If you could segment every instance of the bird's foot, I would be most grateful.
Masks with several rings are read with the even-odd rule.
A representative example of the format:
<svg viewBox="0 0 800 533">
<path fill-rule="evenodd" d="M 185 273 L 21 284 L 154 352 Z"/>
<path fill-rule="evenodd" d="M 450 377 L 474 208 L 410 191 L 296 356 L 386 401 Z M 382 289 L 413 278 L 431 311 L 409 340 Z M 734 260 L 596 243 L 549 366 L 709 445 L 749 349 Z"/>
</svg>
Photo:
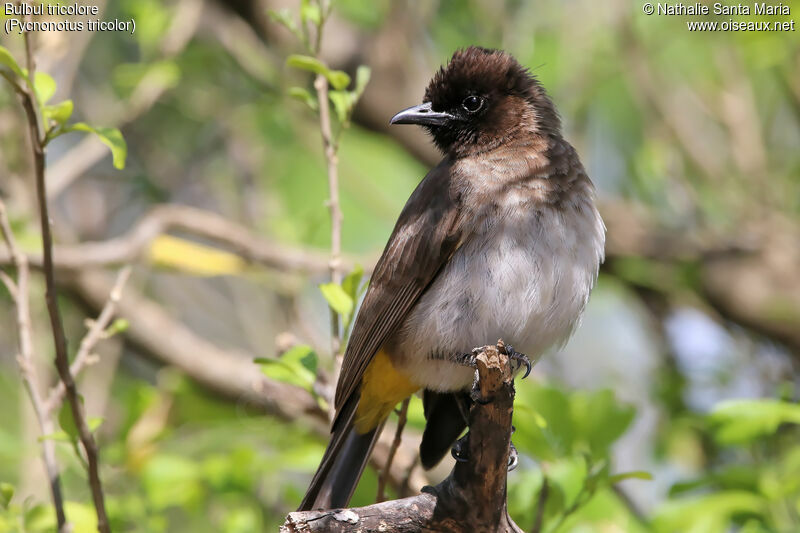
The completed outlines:
<svg viewBox="0 0 800 533">
<path fill-rule="evenodd" d="M 482 348 L 474 348 L 471 353 L 466 353 L 460 354 L 455 357 L 455 362 L 460 365 L 475 369 L 477 368 L 477 355 L 481 352 Z"/>
<path fill-rule="evenodd" d="M 469 460 L 468 453 L 468 449 L 469 433 L 468 433 L 456 441 L 453 445 L 451 449 L 451 454 L 454 459 L 458 462 L 466 462 Z"/>
<path fill-rule="evenodd" d="M 468 450 L 469 438 L 469 433 L 455 442 L 451 449 L 451 456 L 458 462 L 464 463 L 469 461 L 469 454 Z M 519 462 L 518 453 L 514 445 L 511 441 L 509 444 L 509 454 L 507 466 L 508 471 L 512 471 L 518 466 Z"/>
<path fill-rule="evenodd" d="M 460 354 L 456 356 L 455 361 L 457 364 L 468 367 L 473 369 L 477 369 L 477 355 L 481 352 L 482 348 L 475 348 L 469 353 Z M 476 371 L 475 376 L 470 393 L 470 397 L 473 402 L 484 405 L 490 402 L 492 400 L 483 398 L 481 394 L 479 384 L 477 372 Z"/>
<path fill-rule="evenodd" d="M 514 442 L 509 441 L 509 453 L 507 469 L 508 471 L 512 471 L 517 467 L 519 463 L 519 459 L 517 450 L 513 443 Z"/>
<path fill-rule="evenodd" d="M 506 353 L 509 358 L 509 360 L 517 363 L 517 368 L 516 366 L 515 372 L 519 370 L 523 365 L 526 367 L 526 371 L 522 378 L 525 379 L 530 373 L 532 369 L 532 364 L 529 358 L 524 354 L 515 351 L 511 345 L 506 345 L 505 347 Z"/>
</svg>

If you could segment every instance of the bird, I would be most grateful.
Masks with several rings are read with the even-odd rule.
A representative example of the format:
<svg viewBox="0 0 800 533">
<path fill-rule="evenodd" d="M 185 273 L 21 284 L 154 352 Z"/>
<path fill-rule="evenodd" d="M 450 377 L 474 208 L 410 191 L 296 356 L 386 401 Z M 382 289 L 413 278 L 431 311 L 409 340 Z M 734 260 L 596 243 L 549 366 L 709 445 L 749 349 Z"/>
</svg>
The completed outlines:
<svg viewBox="0 0 800 533">
<path fill-rule="evenodd" d="M 536 361 L 547 349 L 563 345 L 578 326 L 604 259 L 605 227 L 597 208 L 595 188 L 572 145 L 562 137 L 560 118 L 552 101 L 537 78 L 506 51 L 473 46 L 458 50 L 431 78 L 421 104 L 398 112 L 389 123 L 421 125 L 444 156 L 416 187 L 401 212 L 373 274 L 353 326 L 337 382 L 330 442 L 298 510 L 346 508 L 385 422 L 398 403 L 422 391 L 426 425 L 420 447 L 420 463 L 428 470 L 444 457 L 466 427 L 474 371 L 467 356 L 474 348 L 502 339 L 523 354 L 521 361 Z"/>
</svg>

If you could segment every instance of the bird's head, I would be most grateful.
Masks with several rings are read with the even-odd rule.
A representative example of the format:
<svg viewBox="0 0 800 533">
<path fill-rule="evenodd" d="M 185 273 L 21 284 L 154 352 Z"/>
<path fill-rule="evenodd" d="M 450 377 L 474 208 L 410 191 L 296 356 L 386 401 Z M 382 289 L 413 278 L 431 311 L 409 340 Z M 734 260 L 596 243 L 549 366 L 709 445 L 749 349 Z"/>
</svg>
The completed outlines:
<svg viewBox="0 0 800 533">
<path fill-rule="evenodd" d="M 504 51 L 471 46 L 455 52 L 449 63 L 437 72 L 428 85 L 422 104 L 402 111 L 391 119 L 391 124 L 416 124 L 424 126 L 432 135 L 435 143 L 443 152 L 455 157 L 485 152 L 519 137 L 535 135 L 544 136 L 560 134 L 560 121 L 553 105 L 543 88 L 530 72 Z"/>
</svg>

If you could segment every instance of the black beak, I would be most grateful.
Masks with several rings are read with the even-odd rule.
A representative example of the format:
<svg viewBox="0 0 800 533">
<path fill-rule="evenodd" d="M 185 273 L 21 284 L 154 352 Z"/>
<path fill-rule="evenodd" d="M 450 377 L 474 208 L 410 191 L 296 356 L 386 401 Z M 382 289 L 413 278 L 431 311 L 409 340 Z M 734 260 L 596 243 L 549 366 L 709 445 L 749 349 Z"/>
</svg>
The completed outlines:
<svg viewBox="0 0 800 533">
<path fill-rule="evenodd" d="M 398 113 L 390 120 L 390 124 L 413 124 L 435 126 L 443 125 L 447 122 L 455 118 L 453 115 L 443 112 L 436 112 L 432 110 L 430 101 L 404 110 Z"/>
</svg>

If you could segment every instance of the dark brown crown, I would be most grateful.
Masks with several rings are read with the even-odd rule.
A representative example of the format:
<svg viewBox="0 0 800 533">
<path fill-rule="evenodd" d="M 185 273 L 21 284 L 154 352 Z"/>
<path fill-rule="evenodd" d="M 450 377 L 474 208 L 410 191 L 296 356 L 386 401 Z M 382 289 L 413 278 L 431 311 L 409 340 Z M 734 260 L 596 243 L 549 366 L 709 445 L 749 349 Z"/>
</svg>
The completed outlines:
<svg viewBox="0 0 800 533">
<path fill-rule="evenodd" d="M 458 103 L 465 93 L 471 93 L 501 96 L 518 96 L 529 102 L 534 108 L 536 115 L 538 132 L 557 134 L 560 130 L 560 120 L 553 104 L 536 78 L 511 55 L 501 50 L 471 46 L 456 51 L 448 64 L 440 68 L 430 82 L 426 90 L 424 101 L 431 102 L 434 110 L 444 110 Z"/>
</svg>

